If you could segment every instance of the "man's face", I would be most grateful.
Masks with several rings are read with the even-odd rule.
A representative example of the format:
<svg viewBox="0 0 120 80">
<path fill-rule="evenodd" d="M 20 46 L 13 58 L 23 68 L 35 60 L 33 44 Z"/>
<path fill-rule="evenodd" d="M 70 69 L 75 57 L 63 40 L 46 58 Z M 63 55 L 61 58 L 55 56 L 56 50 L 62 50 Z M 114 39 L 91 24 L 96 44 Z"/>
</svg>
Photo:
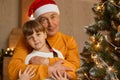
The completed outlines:
<svg viewBox="0 0 120 80">
<path fill-rule="evenodd" d="M 46 29 L 48 37 L 50 36 L 54 36 L 57 32 L 59 29 L 59 15 L 55 12 L 49 12 L 41 15 L 40 16 L 37 20 L 46 28 Z"/>
</svg>

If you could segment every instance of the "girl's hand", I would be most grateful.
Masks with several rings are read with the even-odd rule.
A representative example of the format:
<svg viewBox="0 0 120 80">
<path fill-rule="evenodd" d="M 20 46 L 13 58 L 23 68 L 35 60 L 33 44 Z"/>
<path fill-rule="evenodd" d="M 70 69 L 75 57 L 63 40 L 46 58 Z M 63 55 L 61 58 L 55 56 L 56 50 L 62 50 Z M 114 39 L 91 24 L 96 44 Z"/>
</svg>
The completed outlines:
<svg viewBox="0 0 120 80">
<path fill-rule="evenodd" d="M 35 70 L 33 70 L 33 67 L 28 66 L 22 74 L 21 69 L 19 72 L 19 80 L 29 80 L 35 76 Z"/>
</svg>

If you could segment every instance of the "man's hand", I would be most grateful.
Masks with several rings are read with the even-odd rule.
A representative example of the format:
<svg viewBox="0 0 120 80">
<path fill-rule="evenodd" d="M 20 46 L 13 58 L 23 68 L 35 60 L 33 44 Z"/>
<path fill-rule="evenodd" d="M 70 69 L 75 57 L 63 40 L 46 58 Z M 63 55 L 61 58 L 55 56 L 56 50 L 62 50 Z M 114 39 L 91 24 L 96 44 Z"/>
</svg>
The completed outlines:
<svg viewBox="0 0 120 80">
<path fill-rule="evenodd" d="M 35 56 L 31 58 L 29 62 L 31 64 L 40 65 L 41 64 L 48 65 L 49 63 L 49 59 L 47 58 L 42 57 L 38 56 Z"/>
<path fill-rule="evenodd" d="M 58 78 L 60 74 L 61 75 L 63 76 L 66 71 L 74 71 L 69 67 L 61 65 L 64 63 L 64 60 L 61 60 L 57 62 L 51 66 L 48 67 L 48 73 L 50 76 L 51 77 L 54 79 L 58 79 L 57 76 Z M 67 77 L 71 78 L 73 77 L 68 74 L 67 75 L 67 76 Z M 59 73 L 59 74 L 58 75 L 58 73 Z"/>
<path fill-rule="evenodd" d="M 57 72 L 58 75 L 54 77 L 55 76 L 51 77 L 55 80 L 69 80 L 67 76 L 67 75 L 66 71 L 62 76 L 60 73 L 61 72 Z"/>
</svg>

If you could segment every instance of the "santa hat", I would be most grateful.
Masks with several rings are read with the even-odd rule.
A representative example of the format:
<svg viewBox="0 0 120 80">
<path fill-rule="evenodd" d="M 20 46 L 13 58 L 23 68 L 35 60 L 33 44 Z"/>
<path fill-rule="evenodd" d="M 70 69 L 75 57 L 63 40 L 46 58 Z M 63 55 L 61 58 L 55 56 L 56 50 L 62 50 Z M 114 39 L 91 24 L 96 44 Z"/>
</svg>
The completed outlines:
<svg viewBox="0 0 120 80">
<path fill-rule="evenodd" d="M 56 5 L 55 1 L 51 0 L 35 0 L 31 5 L 29 9 L 29 13 L 28 11 L 29 18 L 33 13 L 33 15 L 35 19 L 39 17 L 41 15 L 48 12 L 55 12 L 59 14 L 59 10 L 57 5 Z"/>
</svg>

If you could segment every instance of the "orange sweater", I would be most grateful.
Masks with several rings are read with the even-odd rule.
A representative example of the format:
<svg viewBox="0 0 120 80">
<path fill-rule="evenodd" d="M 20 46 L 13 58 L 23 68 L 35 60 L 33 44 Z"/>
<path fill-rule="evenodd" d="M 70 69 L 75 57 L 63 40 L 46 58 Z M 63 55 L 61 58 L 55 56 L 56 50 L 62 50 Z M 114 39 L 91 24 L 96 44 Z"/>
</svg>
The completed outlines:
<svg viewBox="0 0 120 80">
<path fill-rule="evenodd" d="M 35 65 L 29 64 L 31 65 L 25 65 L 24 62 L 26 57 L 28 53 L 32 51 L 32 47 L 31 49 L 25 41 L 24 37 L 22 36 L 15 49 L 14 55 L 13 56 L 9 64 L 8 69 L 9 76 L 10 80 L 17 80 L 18 78 L 18 73 L 20 69 L 24 70 L 26 67 L 27 66 L 34 66 L 34 67 L 36 70 L 36 76 L 31 80 L 44 80 L 44 78 L 48 77 L 48 66 L 44 65 L 40 64 L 42 65 Z M 65 61 L 63 65 L 68 66 L 74 69 L 74 72 L 69 72 L 69 74 L 71 74 L 74 78 L 74 80 L 76 79 L 75 71 L 80 67 L 80 60 L 78 51 L 78 47 L 73 37 L 63 34 L 59 32 L 53 37 L 48 37 L 47 39 L 51 46 L 60 51 L 61 51 L 61 52 L 63 55 L 65 59 Z M 50 64 L 48 65 L 51 65 L 60 59 L 58 58 L 50 58 L 49 61 L 50 59 Z"/>
</svg>

